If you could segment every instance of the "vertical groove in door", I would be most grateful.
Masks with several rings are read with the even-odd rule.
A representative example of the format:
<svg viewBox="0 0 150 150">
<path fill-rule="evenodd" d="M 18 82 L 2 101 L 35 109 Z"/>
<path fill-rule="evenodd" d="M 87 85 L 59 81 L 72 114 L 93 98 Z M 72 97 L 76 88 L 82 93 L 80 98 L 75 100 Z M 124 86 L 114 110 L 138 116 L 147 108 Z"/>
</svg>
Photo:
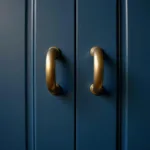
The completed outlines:
<svg viewBox="0 0 150 150">
<path fill-rule="evenodd" d="M 129 51 L 128 46 L 129 46 L 128 39 L 129 41 L 128 36 L 128 0 L 122 0 L 123 11 L 122 12 L 123 19 L 122 20 L 123 24 L 122 22 L 123 29 L 122 27 L 123 36 L 122 34 L 123 48 L 122 47 L 123 51 L 123 65 L 124 73 L 123 71 L 124 75 L 123 76 L 124 82 L 123 82 L 124 84 L 123 89 L 124 87 L 123 94 L 124 92 L 123 103 L 123 109 L 122 118 L 123 116 L 122 123 L 123 121 L 122 126 L 122 150 L 128 150 L 128 81 L 129 83 L 128 78 L 128 69 L 129 65 L 128 58 L 128 52 L 129 54 L 128 49 Z"/>
<path fill-rule="evenodd" d="M 121 43 L 121 0 L 117 0 L 116 6 L 117 10 L 116 9 L 117 21 L 116 19 L 117 23 L 116 22 L 117 26 L 117 30 L 116 28 L 117 34 L 117 38 L 116 42 L 117 48 L 117 108 L 116 106 L 117 110 L 117 115 L 116 119 L 117 117 L 116 132 L 117 132 L 116 135 L 116 148 L 117 150 L 121 150 L 121 144 L 122 146 L 121 141 L 122 141 L 121 138 L 122 137 L 121 132 L 122 113 L 122 108 L 121 110 L 122 106 L 122 60 Z"/>
<path fill-rule="evenodd" d="M 125 113 L 125 121 L 126 119 L 125 124 L 125 132 L 127 135 L 128 125 L 128 49 L 129 51 L 128 47 L 129 43 L 128 42 L 128 0 L 125 0 L 125 26 L 126 24 L 125 29 L 125 42 L 126 52 L 125 50 L 126 58 L 126 62 L 125 67 L 126 71 L 125 82 L 125 92 L 126 90 L 125 97 L 125 105 L 126 109 L 124 110 L 126 110 Z M 125 150 L 128 150 L 128 139 L 126 135 L 125 137 L 125 142 L 124 147 L 125 145 Z"/>
<path fill-rule="evenodd" d="M 27 25 L 26 30 L 26 41 L 27 59 L 26 57 L 27 63 L 27 100 L 26 104 L 27 104 L 26 110 L 27 108 L 27 125 L 26 123 L 27 129 L 27 150 L 35 150 L 36 148 L 36 138 L 35 140 L 36 134 L 35 120 L 36 118 L 35 112 L 36 102 L 35 104 L 36 98 L 36 80 L 35 71 L 36 67 L 35 67 L 36 41 L 36 0 L 26 0 L 26 15 L 27 13 L 26 20 Z"/>
<path fill-rule="evenodd" d="M 74 0 L 74 150 L 76 150 L 76 84 L 77 78 L 76 80 L 77 76 L 76 74 L 77 68 L 76 69 L 77 64 L 76 66 L 77 60 L 76 54 L 77 55 L 76 53 L 78 51 L 76 50 L 77 46 L 77 38 L 76 40 L 77 36 L 76 33 L 77 35 L 77 17 L 76 19 L 77 13 L 76 15 L 77 11 L 77 0 Z"/>
<path fill-rule="evenodd" d="M 33 0 L 33 134 L 34 146 L 34 150 L 36 150 L 36 0 Z"/>
</svg>

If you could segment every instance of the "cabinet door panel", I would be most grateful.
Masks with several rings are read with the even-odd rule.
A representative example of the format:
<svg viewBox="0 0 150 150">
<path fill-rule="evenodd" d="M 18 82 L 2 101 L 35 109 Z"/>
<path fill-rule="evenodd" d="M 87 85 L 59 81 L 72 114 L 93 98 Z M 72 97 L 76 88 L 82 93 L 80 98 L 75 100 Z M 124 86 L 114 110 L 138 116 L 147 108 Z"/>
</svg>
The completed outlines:
<svg viewBox="0 0 150 150">
<path fill-rule="evenodd" d="M 36 12 L 35 16 L 36 20 L 36 34 L 35 63 L 35 108 L 36 142 L 36 146 L 37 150 L 48 150 L 52 149 L 58 150 L 62 149 L 67 150 L 73 150 L 74 144 L 74 1 L 72 0 L 37 0 L 36 3 Z M 51 94 L 48 90 L 46 85 L 45 70 L 45 64 L 46 54 L 50 46 L 55 46 L 61 49 L 62 55 L 62 59 L 56 61 L 56 81 L 61 85 L 65 92 L 65 95 L 61 96 L 55 96 Z"/>
<path fill-rule="evenodd" d="M 149 107 L 150 103 L 149 96 L 150 92 L 149 88 L 150 82 L 150 71 L 149 67 L 150 61 L 149 38 L 150 32 L 150 18 L 149 20 L 150 12 L 150 1 L 146 0 L 143 1 L 139 0 L 131 0 L 133 1 L 125 0 L 123 4 L 124 8 L 123 15 L 123 30 L 126 32 L 122 32 L 123 34 L 124 66 L 124 79 L 125 83 L 124 94 L 124 101 L 123 106 L 124 110 L 123 117 L 123 150 L 142 150 L 140 149 L 146 150 L 150 149 L 150 145 L 149 141 L 150 137 L 150 116 L 149 118 L 150 111 Z"/>
<path fill-rule="evenodd" d="M 76 129 L 77 139 L 77 150 L 100 150 L 109 150 L 107 149 L 116 150 L 116 1 L 114 0 L 111 1 L 107 0 L 89 0 L 85 2 L 84 0 L 78 0 L 77 5 L 77 67 L 77 103 Z M 90 91 L 90 86 L 93 82 L 93 58 L 90 54 L 90 50 L 93 46 L 97 46 L 101 47 L 104 51 L 105 55 L 104 66 L 104 87 L 108 91 L 106 95 L 97 96 L 93 95 Z"/>
<path fill-rule="evenodd" d="M 1 70 L 0 77 L 0 150 L 26 150 L 26 143 L 25 138 L 26 140 L 25 124 L 26 126 L 25 119 L 25 109 L 26 91 L 25 86 L 26 88 L 25 73 L 26 54 L 25 47 L 25 0 L 16 0 L 12 1 L 8 0 L 1 0 L 0 3 L 0 60 L 0 72 Z"/>
</svg>

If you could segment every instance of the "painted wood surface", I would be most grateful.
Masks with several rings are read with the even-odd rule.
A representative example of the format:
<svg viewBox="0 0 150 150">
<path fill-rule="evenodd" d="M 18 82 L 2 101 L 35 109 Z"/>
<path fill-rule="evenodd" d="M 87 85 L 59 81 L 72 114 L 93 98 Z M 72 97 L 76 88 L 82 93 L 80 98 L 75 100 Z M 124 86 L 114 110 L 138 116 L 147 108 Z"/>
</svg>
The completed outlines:
<svg viewBox="0 0 150 150">
<path fill-rule="evenodd" d="M 150 13 L 150 1 L 146 0 L 143 1 L 139 0 L 133 0 L 131 1 L 127 0 L 122 2 L 122 6 L 123 10 L 122 17 L 123 26 L 122 30 L 123 36 L 122 41 L 123 39 L 123 47 L 124 77 L 125 85 L 124 89 L 123 114 L 123 150 L 150 150 L 149 138 L 150 140 L 150 116 L 149 118 L 150 111 L 149 106 L 150 102 L 149 99 L 150 71 L 149 67 L 150 59 L 149 57 L 150 53 L 149 47 L 150 21 L 149 17 Z"/>
<path fill-rule="evenodd" d="M 35 86 L 34 84 L 35 90 L 35 144 L 36 150 L 58 150 L 62 149 L 67 150 L 73 150 L 74 146 L 74 45 L 74 26 L 75 28 L 74 19 L 74 1 L 72 0 L 37 0 L 35 6 L 36 4 L 36 12 L 35 16 L 36 20 L 35 27 L 36 28 L 35 35 L 36 41 L 35 56 Z M 56 80 L 62 87 L 66 94 L 62 96 L 55 96 L 51 95 L 47 88 L 46 84 L 45 71 L 45 64 L 46 54 L 50 46 L 54 46 L 59 47 L 62 53 L 62 57 L 60 60 L 56 60 Z"/>
<path fill-rule="evenodd" d="M 89 0 L 85 2 L 84 0 L 77 0 L 77 31 L 76 29 L 77 36 L 77 81 L 76 86 L 77 84 L 76 109 L 76 136 L 77 150 L 100 150 L 98 149 L 105 150 L 111 149 L 112 150 L 116 150 L 116 1 L 114 0 L 111 1 L 107 0 Z M 93 95 L 90 91 L 90 86 L 93 82 L 93 58 L 90 54 L 90 49 L 94 46 L 99 46 L 103 49 L 105 54 L 104 77 L 104 87 L 107 89 L 108 93 L 102 96 L 97 96 Z"/>
<path fill-rule="evenodd" d="M 14 1 L 6 0 L 1 0 L 0 3 L 0 71 L 0 110 L 0 150 L 26 150 L 26 124 L 25 120 L 26 96 L 26 82 L 25 77 L 26 73 L 25 64 L 26 60 L 25 37 L 25 0 L 12 0 Z"/>
</svg>

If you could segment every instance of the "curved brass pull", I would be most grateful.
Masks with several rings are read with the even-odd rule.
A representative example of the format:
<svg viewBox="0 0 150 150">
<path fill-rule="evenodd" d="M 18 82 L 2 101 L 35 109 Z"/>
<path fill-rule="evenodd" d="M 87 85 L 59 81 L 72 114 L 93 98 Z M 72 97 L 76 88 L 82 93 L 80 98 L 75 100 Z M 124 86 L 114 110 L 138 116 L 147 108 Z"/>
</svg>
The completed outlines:
<svg viewBox="0 0 150 150">
<path fill-rule="evenodd" d="M 61 90 L 61 87 L 56 83 L 55 68 L 55 59 L 57 59 L 60 55 L 60 50 L 58 48 L 54 47 L 50 47 L 47 53 L 46 60 L 46 83 L 49 91 L 54 95 L 59 95 Z"/>
<path fill-rule="evenodd" d="M 91 92 L 96 95 L 101 94 L 103 90 L 103 79 L 104 65 L 103 52 L 101 48 L 99 47 L 93 47 L 92 49 L 91 47 L 90 53 L 93 57 L 94 55 L 94 82 L 90 87 Z"/>
</svg>

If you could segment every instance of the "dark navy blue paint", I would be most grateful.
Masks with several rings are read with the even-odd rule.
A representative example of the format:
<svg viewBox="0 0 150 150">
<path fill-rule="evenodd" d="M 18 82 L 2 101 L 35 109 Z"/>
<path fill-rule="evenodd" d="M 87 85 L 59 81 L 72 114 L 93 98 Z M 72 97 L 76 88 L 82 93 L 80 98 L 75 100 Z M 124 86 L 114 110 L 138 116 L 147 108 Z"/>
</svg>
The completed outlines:
<svg viewBox="0 0 150 150">
<path fill-rule="evenodd" d="M 0 3 L 0 73 L 0 129 L 0 150 L 26 150 L 25 131 L 25 93 L 25 0 L 12 0 L 14 1 L 6 0 L 1 0 Z"/>
<path fill-rule="evenodd" d="M 149 98 L 150 94 L 150 71 L 149 67 L 150 61 L 149 38 L 150 32 L 150 18 L 149 20 L 150 12 L 150 1 L 146 0 L 143 1 L 139 0 L 127 0 L 123 2 L 123 9 L 124 7 L 123 16 L 123 30 L 126 32 L 123 32 L 123 45 L 124 55 L 123 53 L 124 59 L 124 71 L 125 85 L 126 85 L 124 90 L 125 94 L 124 99 L 124 106 L 123 104 L 124 111 L 123 118 L 124 116 L 123 123 L 123 150 L 150 150 L 150 145 L 149 141 L 150 137 L 150 115 L 149 117 L 150 112 L 149 110 L 150 102 Z"/>
<path fill-rule="evenodd" d="M 74 141 L 76 136 L 76 150 L 116 150 L 116 86 L 116 52 L 117 48 L 116 43 L 116 1 L 100 0 L 102 1 L 90 0 L 86 1 L 82 0 L 77 0 L 76 7 L 76 43 L 74 38 L 75 20 L 74 0 L 67 0 L 63 1 L 59 0 L 33 0 L 28 3 L 28 10 L 24 0 L 14 0 L 13 2 L 6 0 L 0 1 L 0 40 L 0 71 L 1 69 L 0 79 L 0 150 L 26 150 L 27 145 L 29 150 L 74 150 Z M 124 71 L 123 73 L 124 93 L 123 97 L 122 150 L 149 150 L 150 146 L 149 141 L 150 137 L 149 126 L 150 128 L 149 109 L 149 88 L 150 82 L 149 78 L 150 74 L 149 67 L 149 46 L 150 22 L 149 18 L 150 10 L 150 2 L 147 0 L 143 1 L 137 0 L 130 1 L 126 0 L 122 0 L 122 33 L 123 66 Z M 66 95 L 60 96 L 52 96 L 47 89 L 45 81 L 45 60 L 47 49 L 52 46 L 56 46 L 62 50 L 62 59 L 57 61 L 57 81 L 64 89 Z M 90 49 L 94 46 L 99 46 L 104 49 L 105 57 L 104 86 L 108 92 L 106 95 L 96 96 L 90 92 L 89 88 L 93 81 L 93 58 L 90 54 Z M 74 85 L 75 49 L 76 44 L 76 85 Z M 74 102 L 76 96 L 76 114 L 74 112 Z M 76 126 L 74 124 L 74 118 L 76 116 Z M 76 135 L 74 135 L 75 127 L 76 129 Z"/>
<path fill-rule="evenodd" d="M 37 0 L 36 3 L 36 35 L 35 62 L 35 98 L 35 132 L 35 140 L 36 150 L 69 150 L 73 150 L 74 146 L 74 25 L 75 27 L 74 18 L 74 1 L 72 0 Z M 63 56 L 61 60 L 56 60 L 56 68 L 57 82 L 61 85 L 65 92 L 65 96 L 53 96 L 48 90 L 46 85 L 45 76 L 45 60 L 47 51 L 50 46 L 55 46 L 59 48 L 62 52 Z"/>
<path fill-rule="evenodd" d="M 78 0 L 77 5 L 77 96 L 76 103 L 77 101 L 76 126 L 76 135 L 77 150 L 116 150 L 116 1 L 114 0 L 111 1 L 107 0 L 89 0 L 85 2 L 84 0 Z M 104 86 L 107 90 L 109 94 L 102 96 L 97 96 L 93 95 L 90 91 L 90 86 L 93 82 L 93 58 L 90 54 L 90 49 L 94 46 L 99 46 L 104 49 L 105 55 L 104 82 Z"/>
</svg>

